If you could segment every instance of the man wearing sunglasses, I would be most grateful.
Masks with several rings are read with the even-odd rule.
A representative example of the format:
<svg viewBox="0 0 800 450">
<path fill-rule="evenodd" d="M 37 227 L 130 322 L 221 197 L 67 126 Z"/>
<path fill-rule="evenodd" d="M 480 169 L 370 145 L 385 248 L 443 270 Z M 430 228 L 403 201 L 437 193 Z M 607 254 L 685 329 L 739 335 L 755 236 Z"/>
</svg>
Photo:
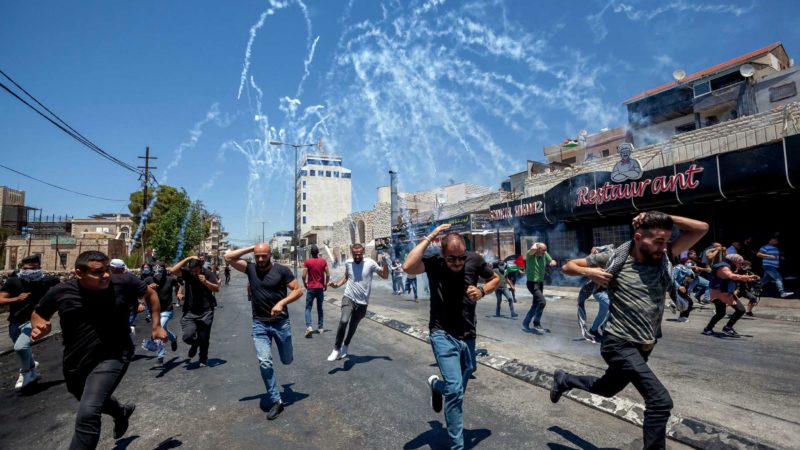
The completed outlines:
<svg viewBox="0 0 800 450">
<path fill-rule="evenodd" d="M 430 289 L 430 343 L 442 376 L 433 375 L 428 379 L 432 407 L 435 412 L 441 412 L 444 403 L 445 416 L 451 449 L 464 449 L 462 406 L 468 380 L 475 368 L 475 349 L 476 327 L 475 302 L 498 287 L 499 277 L 479 254 L 467 251 L 463 237 L 456 233 L 448 233 L 441 239 L 441 254 L 428 257 L 423 256 L 427 248 L 436 236 L 450 228 L 450 224 L 442 224 L 422 240 L 409 254 L 403 266 L 405 272 L 413 275 L 425 272 L 428 277 Z M 478 286 L 479 279 L 487 280 L 483 286 Z"/>
<path fill-rule="evenodd" d="M 114 438 L 119 439 L 124 435 L 135 407 L 133 403 L 123 405 L 112 395 L 125 374 L 134 351 L 133 343 L 129 335 L 128 318 L 131 308 L 136 306 L 141 296 L 149 302 L 152 313 L 152 338 L 166 342 L 167 334 L 160 324 L 160 304 L 158 296 L 145 282 L 130 274 L 109 274 L 109 258 L 99 250 L 80 253 L 75 263 L 75 278 L 51 288 L 33 311 L 31 337 L 35 341 L 47 335 L 51 329 L 50 318 L 58 311 L 61 324 L 64 348 L 63 369 L 67 390 L 80 401 L 75 420 L 75 429 L 69 449 L 95 449 L 100 437 L 102 413 L 114 418 Z"/>
</svg>

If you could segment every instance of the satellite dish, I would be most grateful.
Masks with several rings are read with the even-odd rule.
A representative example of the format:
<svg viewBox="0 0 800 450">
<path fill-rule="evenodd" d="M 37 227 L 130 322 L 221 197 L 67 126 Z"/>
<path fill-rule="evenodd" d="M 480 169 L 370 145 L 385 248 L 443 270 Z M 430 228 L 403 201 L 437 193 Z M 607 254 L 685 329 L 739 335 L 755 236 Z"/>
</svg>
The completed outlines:
<svg viewBox="0 0 800 450">
<path fill-rule="evenodd" d="M 672 74 L 673 78 L 677 81 L 681 81 L 686 75 L 685 71 L 682 69 L 676 69 Z"/>
<path fill-rule="evenodd" d="M 755 73 L 755 68 L 750 64 L 744 64 L 740 66 L 739 71 L 742 76 L 746 78 L 748 78 L 752 77 Z"/>
<path fill-rule="evenodd" d="M 588 135 L 588 131 L 586 130 L 580 130 L 579 134 L 582 136 L 586 136 Z"/>
</svg>

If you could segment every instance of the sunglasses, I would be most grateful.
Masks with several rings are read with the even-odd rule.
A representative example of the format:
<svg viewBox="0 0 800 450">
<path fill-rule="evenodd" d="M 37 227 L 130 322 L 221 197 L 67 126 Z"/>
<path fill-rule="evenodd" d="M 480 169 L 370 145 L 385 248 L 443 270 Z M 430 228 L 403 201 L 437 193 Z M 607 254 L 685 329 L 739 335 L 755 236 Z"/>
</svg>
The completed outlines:
<svg viewBox="0 0 800 450">
<path fill-rule="evenodd" d="M 465 262 L 467 260 L 468 256 L 465 254 L 458 256 L 450 255 L 444 258 L 449 263 L 453 263 L 457 261 L 461 262 Z"/>
</svg>

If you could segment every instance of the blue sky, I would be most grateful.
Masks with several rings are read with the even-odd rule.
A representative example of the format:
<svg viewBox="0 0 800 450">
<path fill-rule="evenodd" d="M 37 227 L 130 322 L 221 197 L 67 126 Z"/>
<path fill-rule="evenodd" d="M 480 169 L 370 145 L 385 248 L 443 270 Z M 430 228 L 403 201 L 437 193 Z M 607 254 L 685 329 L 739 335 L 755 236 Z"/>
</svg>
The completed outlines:
<svg viewBox="0 0 800 450">
<path fill-rule="evenodd" d="M 371 209 L 377 187 L 388 183 L 388 169 L 399 170 L 401 190 L 421 190 L 448 183 L 448 179 L 496 186 L 511 173 L 522 170 L 527 159 L 544 160 L 542 148 L 586 129 L 591 132 L 625 123 L 624 99 L 671 80 L 671 72 L 679 67 L 691 73 L 781 40 L 792 57 L 800 50 L 800 30 L 794 22 L 795 1 L 599 1 L 553 2 L 482 0 L 377 1 L 367 0 L 177 1 L 95 2 L 9 1 L 0 3 L 0 68 L 93 142 L 122 160 L 137 165 L 147 145 L 158 159 L 157 180 L 185 189 L 223 217 L 224 226 L 237 240 L 259 236 L 263 219 L 268 232 L 291 228 L 292 150 L 265 145 L 271 138 L 300 144 L 323 139 L 326 149 L 342 155 L 353 172 L 353 210 Z M 2 164 L 64 187 L 98 196 L 124 199 L 138 186 L 136 176 L 97 156 L 0 90 L 0 148 Z M 49 213 L 82 216 L 102 212 L 127 212 L 127 203 L 93 200 L 63 192 L 0 169 L 0 184 L 27 190 L 27 203 Z"/>
</svg>

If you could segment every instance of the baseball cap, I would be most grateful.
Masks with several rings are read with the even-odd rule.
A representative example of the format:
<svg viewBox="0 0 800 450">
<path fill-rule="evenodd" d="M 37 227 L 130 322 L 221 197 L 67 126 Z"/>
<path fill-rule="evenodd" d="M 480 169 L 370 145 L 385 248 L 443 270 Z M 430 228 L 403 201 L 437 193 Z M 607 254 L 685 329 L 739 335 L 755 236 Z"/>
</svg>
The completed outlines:
<svg viewBox="0 0 800 450">
<path fill-rule="evenodd" d="M 127 269 L 127 267 L 125 263 L 120 259 L 112 259 L 109 264 L 111 268 L 120 269 Z"/>
</svg>

